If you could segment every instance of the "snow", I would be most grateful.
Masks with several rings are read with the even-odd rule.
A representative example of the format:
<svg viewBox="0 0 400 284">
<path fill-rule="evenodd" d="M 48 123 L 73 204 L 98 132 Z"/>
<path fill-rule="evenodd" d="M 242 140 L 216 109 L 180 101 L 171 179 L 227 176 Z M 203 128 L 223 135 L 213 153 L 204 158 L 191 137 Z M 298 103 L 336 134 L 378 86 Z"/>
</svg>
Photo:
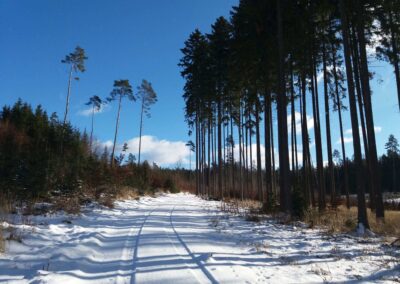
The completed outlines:
<svg viewBox="0 0 400 284">
<path fill-rule="evenodd" d="M 30 216 L 29 222 L 20 220 L 19 225 L 3 224 L 14 229 L 22 236 L 22 242 L 8 241 L 6 254 L 0 256 L 0 282 L 13 283 L 210 283 L 275 283 L 368 282 L 389 283 L 400 279 L 400 252 L 394 248 L 384 245 L 379 238 L 363 238 L 347 235 L 330 235 L 318 230 L 309 229 L 301 223 L 294 225 L 281 225 L 270 219 L 265 219 L 258 223 L 247 221 L 243 218 L 220 211 L 220 203 L 215 201 L 205 201 L 191 194 L 164 194 L 156 198 L 144 197 L 139 200 L 118 201 L 113 209 L 98 207 L 86 207 L 80 216 L 69 216 L 61 213 L 48 216 Z"/>
<path fill-rule="evenodd" d="M 387 199 L 386 202 L 396 204 L 400 204 L 400 198 L 394 198 L 390 199 Z"/>
</svg>

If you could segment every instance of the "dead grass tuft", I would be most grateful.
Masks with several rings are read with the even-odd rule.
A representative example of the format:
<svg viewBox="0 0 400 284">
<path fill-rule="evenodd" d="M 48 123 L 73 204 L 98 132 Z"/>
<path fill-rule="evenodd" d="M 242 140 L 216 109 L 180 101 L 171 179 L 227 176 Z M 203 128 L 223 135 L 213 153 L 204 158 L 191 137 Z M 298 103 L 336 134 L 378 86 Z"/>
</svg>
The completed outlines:
<svg viewBox="0 0 400 284">
<path fill-rule="evenodd" d="M 139 198 L 139 191 L 136 189 L 132 187 L 126 186 L 122 186 L 124 187 L 119 188 L 116 194 L 116 200 L 128 200 L 135 199 Z"/>
<path fill-rule="evenodd" d="M 99 204 L 100 204 L 111 209 L 115 208 L 114 207 L 115 196 L 114 196 L 110 194 L 103 194 L 98 200 Z"/>
<path fill-rule="evenodd" d="M 73 197 L 59 197 L 55 199 L 53 208 L 55 211 L 62 210 L 66 212 L 67 214 L 78 215 L 80 214 L 81 206 L 79 197 L 71 196 Z"/>
<path fill-rule="evenodd" d="M 234 198 L 230 199 L 226 198 L 221 203 L 221 210 L 234 214 L 237 214 L 245 217 L 248 215 L 256 215 L 261 213 L 262 203 L 258 201 L 248 199 L 242 200 Z"/>
<path fill-rule="evenodd" d="M 307 223 L 312 227 L 323 227 L 327 229 L 327 231 L 331 233 L 348 232 L 355 230 L 357 223 L 357 209 L 355 206 L 348 209 L 344 206 L 340 206 L 335 210 L 328 210 L 322 213 L 317 210 L 309 210 L 306 214 L 304 220 Z M 376 219 L 374 212 L 369 209 L 367 210 L 371 230 L 375 233 L 385 236 L 400 236 L 400 212 L 387 210 L 385 212 L 385 222 Z"/>
<path fill-rule="evenodd" d="M 5 235 L 5 231 L 6 229 L 4 228 L 2 223 L 8 220 L 8 216 L 10 213 L 15 211 L 15 207 L 13 205 L 12 199 L 7 196 L 4 194 L 0 194 L 0 253 L 4 253 L 5 251 L 5 240 L 6 242 Z"/>
</svg>

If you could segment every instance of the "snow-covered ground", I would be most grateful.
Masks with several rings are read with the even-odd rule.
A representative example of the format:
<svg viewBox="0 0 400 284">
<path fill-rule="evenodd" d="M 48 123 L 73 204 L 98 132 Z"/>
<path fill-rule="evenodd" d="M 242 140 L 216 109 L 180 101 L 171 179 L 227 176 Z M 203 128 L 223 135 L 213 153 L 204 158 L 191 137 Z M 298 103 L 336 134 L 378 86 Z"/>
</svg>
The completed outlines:
<svg viewBox="0 0 400 284">
<path fill-rule="evenodd" d="M 22 242 L 8 242 L 6 255 L 0 255 L 0 282 L 11 283 L 213 283 L 270 283 L 371 282 L 383 282 L 400 281 L 400 252 L 381 243 L 379 239 L 365 239 L 348 236 L 331 236 L 319 231 L 297 226 L 279 225 L 272 221 L 256 223 L 219 211 L 219 202 L 205 201 L 190 194 L 168 194 L 155 198 L 145 197 L 137 201 L 117 202 L 114 209 L 96 207 L 84 209 L 80 217 L 69 217 L 65 215 L 38 216 L 23 220 L 25 224 L 17 226 L 17 231 L 22 231 Z"/>
</svg>

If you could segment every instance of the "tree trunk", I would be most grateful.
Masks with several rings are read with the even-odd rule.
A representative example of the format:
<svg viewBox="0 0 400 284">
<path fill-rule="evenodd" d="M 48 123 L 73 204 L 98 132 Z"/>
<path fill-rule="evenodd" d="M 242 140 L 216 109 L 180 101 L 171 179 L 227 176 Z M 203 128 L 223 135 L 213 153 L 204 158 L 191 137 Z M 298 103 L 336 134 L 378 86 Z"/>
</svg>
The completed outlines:
<svg viewBox="0 0 400 284">
<path fill-rule="evenodd" d="M 211 115 L 209 115 L 208 123 L 207 136 L 207 176 L 207 196 L 210 196 L 210 191 L 211 193 L 210 186 L 210 181 L 211 177 L 210 173 L 211 163 Z M 209 108 L 209 111 L 211 111 L 211 108 Z"/>
<path fill-rule="evenodd" d="M 369 75 L 366 51 L 366 45 L 364 31 L 363 8 L 358 0 L 357 32 L 360 52 L 360 63 L 361 79 L 363 90 L 363 95 L 367 128 L 369 159 L 372 174 L 371 177 L 371 183 L 373 187 L 373 192 L 375 196 L 376 206 L 376 216 L 379 220 L 384 218 L 384 211 L 380 180 L 375 134 L 374 125 L 373 113 L 372 109 L 371 94 L 369 82 Z"/>
<path fill-rule="evenodd" d="M 277 99 L 278 121 L 278 130 L 279 152 L 280 183 L 280 191 L 281 211 L 290 213 L 292 212 L 291 197 L 291 189 L 289 161 L 288 144 L 287 114 L 287 101 L 285 89 L 284 57 L 283 34 L 282 22 L 281 1 L 277 0 L 277 16 L 278 28 L 277 32 L 278 52 L 278 86 Z"/>
<path fill-rule="evenodd" d="M 265 142 L 264 140 L 265 146 L 265 160 L 266 182 L 266 186 L 267 198 L 269 198 L 271 193 L 272 193 L 272 183 L 271 160 L 271 137 L 270 128 L 271 120 L 270 122 L 271 102 L 271 95 L 269 91 L 265 91 L 264 102 L 264 134 Z"/>
<path fill-rule="evenodd" d="M 218 120 L 217 124 L 218 130 L 218 193 L 220 198 L 223 198 L 222 185 L 222 131 L 221 127 L 222 121 L 222 110 L 221 103 L 219 100 L 218 102 L 217 110 L 218 112 L 217 116 L 218 114 L 217 120 Z"/>
<path fill-rule="evenodd" d="M 73 70 L 73 66 L 75 65 L 71 65 L 69 74 L 68 87 L 66 103 L 65 112 L 64 116 L 63 125 L 65 126 L 67 121 L 67 117 L 69 109 L 70 96 L 71 90 L 71 85 Z"/>
<path fill-rule="evenodd" d="M 245 160 L 246 178 L 246 192 L 247 198 L 249 195 L 249 151 L 248 141 L 249 131 L 248 119 L 245 113 L 244 114 L 244 116 L 246 120 L 245 127 Z M 246 110 L 243 111 L 245 112 Z"/>
<path fill-rule="evenodd" d="M 237 127 L 238 125 L 239 144 L 239 160 L 240 182 L 239 180 L 240 186 L 240 197 L 242 201 L 244 198 L 244 194 L 243 189 L 244 191 L 243 178 L 243 163 L 242 154 L 243 150 L 242 145 L 242 123 L 241 102 L 239 102 L 239 115 L 238 119 L 239 119 L 238 123 Z"/>
<path fill-rule="evenodd" d="M 142 99 L 141 112 L 140 121 L 140 125 L 139 142 L 139 146 L 138 159 L 138 163 L 140 166 L 141 158 L 141 141 L 142 137 L 143 121 L 144 105 L 144 99 Z"/>
<path fill-rule="evenodd" d="M 392 11 L 389 11 L 389 22 L 391 38 L 392 52 L 393 54 L 392 63 L 394 66 L 394 70 L 396 81 L 398 99 L 399 105 L 399 110 L 400 108 L 400 82 L 399 57 L 399 53 L 398 48 L 396 42 L 396 36 L 394 30 Z"/>
<path fill-rule="evenodd" d="M 274 135 L 273 123 L 272 108 L 272 103 L 271 103 L 269 112 L 270 114 L 270 122 L 271 144 L 271 148 L 272 154 L 271 152 L 272 164 L 272 189 L 275 195 L 276 196 L 277 196 L 276 179 L 275 164 L 275 160 Z"/>
<path fill-rule="evenodd" d="M 369 226 L 366 208 L 365 199 L 365 187 L 363 173 L 363 168 L 361 156 L 361 151 L 360 138 L 358 124 L 357 109 L 354 88 L 353 72 L 351 64 L 351 55 L 349 47 L 349 30 L 344 0 L 340 0 L 340 10 L 342 26 L 343 39 L 344 53 L 346 69 L 348 89 L 349 99 L 350 112 L 353 136 L 354 157 L 354 161 L 356 166 L 356 182 L 358 202 L 358 222 L 362 224 L 365 228 L 369 228 Z"/>
<path fill-rule="evenodd" d="M 195 151 L 196 149 L 196 194 L 198 195 L 200 194 L 199 177 L 199 168 L 200 170 L 199 163 L 199 144 L 200 146 L 199 137 L 199 124 L 198 113 L 196 113 L 196 120 L 195 124 L 196 132 L 196 146 Z"/>
<path fill-rule="evenodd" d="M 310 156 L 309 153 L 309 139 L 307 122 L 306 101 L 306 88 L 305 84 L 306 84 L 304 75 L 302 75 L 300 80 L 301 88 L 300 104 L 301 114 L 301 127 L 303 150 L 303 180 L 304 194 L 306 201 L 308 207 L 311 203 L 314 207 L 315 206 L 314 202 L 313 191 L 310 186 L 310 177 L 311 177 L 309 165 Z"/>
<path fill-rule="evenodd" d="M 234 138 L 233 129 L 233 115 L 232 106 L 231 108 L 231 112 L 230 116 L 231 116 L 230 120 L 230 124 L 231 146 L 231 162 L 231 188 L 232 194 L 235 194 L 236 188 L 235 190 L 234 175 L 235 161 L 234 150 L 234 141 L 233 136 Z"/>
<path fill-rule="evenodd" d="M 372 170 L 369 158 L 368 141 L 366 133 L 365 118 L 363 108 L 363 104 L 362 91 L 360 79 L 360 73 L 359 54 L 357 46 L 357 39 L 356 34 L 354 31 L 354 27 L 352 27 L 352 31 L 353 35 L 352 37 L 353 41 L 351 41 L 350 47 L 353 52 L 353 66 L 356 94 L 358 104 L 360 121 L 363 140 L 364 149 L 366 166 L 364 172 L 365 170 L 366 182 L 368 189 L 369 187 L 370 199 L 370 206 L 371 210 L 375 210 L 375 207 L 374 188 L 371 181 L 369 180 L 372 174 Z"/>
<path fill-rule="evenodd" d="M 330 179 L 329 186 L 331 198 L 331 205 L 336 208 L 336 194 L 335 185 L 334 168 L 332 154 L 331 130 L 330 123 L 329 103 L 328 86 L 328 81 L 326 61 L 325 44 L 323 44 L 323 66 L 324 88 L 325 109 L 326 131 L 327 143 L 328 159 L 328 163 Z"/>
<path fill-rule="evenodd" d="M 326 206 L 325 195 L 325 187 L 324 168 L 323 164 L 322 143 L 320 125 L 319 105 L 318 96 L 317 80 L 316 69 L 315 56 L 311 56 L 312 63 L 313 69 L 311 81 L 311 87 L 312 99 L 314 122 L 315 141 L 316 149 L 316 155 L 318 183 L 318 202 L 319 210 L 325 210 Z"/>
<path fill-rule="evenodd" d="M 115 160 L 114 156 L 115 154 L 115 150 L 117 138 L 118 129 L 119 125 L 120 112 L 121 108 L 122 95 L 120 95 L 119 98 L 118 109 L 116 123 L 115 131 L 114 140 L 112 151 L 111 158 L 111 165 L 114 166 L 115 164 Z"/>
<path fill-rule="evenodd" d="M 94 119 L 95 107 L 93 104 L 92 109 L 91 125 L 90 143 L 90 149 L 92 152 L 92 143 L 93 139 L 94 123 Z"/>
<path fill-rule="evenodd" d="M 339 122 L 341 142 L 341 146 L 343 162 L 344 180 L 344 186 L 346 197 L 346 205 L 348 209 L 350 209 L 349 188 L 348 166 L 345 147 L 344 138 L 343 124 L 342 117 L 342 100 L 340 96 L 338 78 L 336 60 L 336 54 L 333 43 L 332 46 L 332 54 L 333 70 L 335 86 L 335 96 L 337 107 Z"/>
<path fill-rule="evenodd" d="M 261 202 L 265 201 L 264 200 L 263 192 L 262 187 L 262 179 L 261 160 L 261 156 L 260 135 L 260 112 L 259 108 L 260 108 L 259 104 L 260 104 L 258 99 L 257 97 L 255 109 L 256 111 L 256 143 L 257 151 L 256 155 L 257 161 L 257 187 L 258 197 Z"/>
<path fill-rule="evenodd" d="M 294 179 L 296 175 L 295 166 L 295 134 L 296 136 L 295 129 L 295 100 L 294 87 L 293 68 L 293 64 L 291 60 L 290 62 L 290 85 L 291 105 L 291 158 L 292 170 L 292 174 L 293 180 L 292 178 L 292 183 L 295 184 L 295 180 Z"/>
<path fill-rule="evenodd" d="M 250 170 L 250 174 L 249 172 L 250 178 L 250 190 L 253 198 L 254 185 L 253 184 L 253 159 L 252 144 L 253 128 L 252 130 L 253 125 L 251 116 L 251 112 L 250 109 L 248 114 L 249 124 L 249 148 Z"/>
</svg>

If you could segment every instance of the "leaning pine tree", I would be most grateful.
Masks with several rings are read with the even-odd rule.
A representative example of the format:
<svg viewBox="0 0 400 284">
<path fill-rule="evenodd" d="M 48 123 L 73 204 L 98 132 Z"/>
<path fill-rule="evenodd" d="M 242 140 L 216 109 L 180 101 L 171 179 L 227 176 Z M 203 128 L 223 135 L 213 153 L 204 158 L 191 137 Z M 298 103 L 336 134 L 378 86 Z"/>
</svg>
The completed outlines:
<svg viewBox="0 0 400 284">
<path fill-rule="evenodd" d="M 141 142 L 142 138 L 143 122 L 143 116 L 146 115 L 146 117 L 150 118 L 150 106 L 156 103 L 157 101 L 157 95 L 153 89 L 151 83 L 150 83 L 146 80 L 142 80 L 141 84 L 138 88 L 138 92 L 137 94 L 138 98 L 141 102 L 141 107 L 140 126 L 139 143 L 138 162 L 140 165 L 141 157 Z"/>
<path fill-rule="evenodd" d="M 75 47 L 75 51 L 64 57 L 66 58 L 61 61 L 61 62 L 69 65 L 70 66 L 68 83 L 68 87 L 66 103 L 64 118 L 63 123 L 65 126 L 67 119 L 68 112 L 69 110 L 69 106 L 71 91 L 71 85 L 74 73 L 83 72 L 85 72 L 85 67 L 84 63 L 88 58 L 85 54 L 85 50 L 79 46 Z M 79 80 L 79 77 L 75 77 L 74 80 Z"/>
<path fill-rule="evenodd" d="M 126 97 L 127 98 L 131 101 L 135 101 L 136 99 L 133 93 L 132 87 L 129 82 L 129 80 L 115 80 L 114 83 L 114 88 L 107 99 L 108 102 L 115 101 L 113 100 L 118 100 L 118 108 L 116 122 L 116 123 L 113 146 L 111 156 L 111 165 L 114 166 L 115 162 L 115 157 L 114 159 L 117 137 L 118 129 L 119 125 L 120 113 L 122 101 L 122 99 Z"/>
</svg>

